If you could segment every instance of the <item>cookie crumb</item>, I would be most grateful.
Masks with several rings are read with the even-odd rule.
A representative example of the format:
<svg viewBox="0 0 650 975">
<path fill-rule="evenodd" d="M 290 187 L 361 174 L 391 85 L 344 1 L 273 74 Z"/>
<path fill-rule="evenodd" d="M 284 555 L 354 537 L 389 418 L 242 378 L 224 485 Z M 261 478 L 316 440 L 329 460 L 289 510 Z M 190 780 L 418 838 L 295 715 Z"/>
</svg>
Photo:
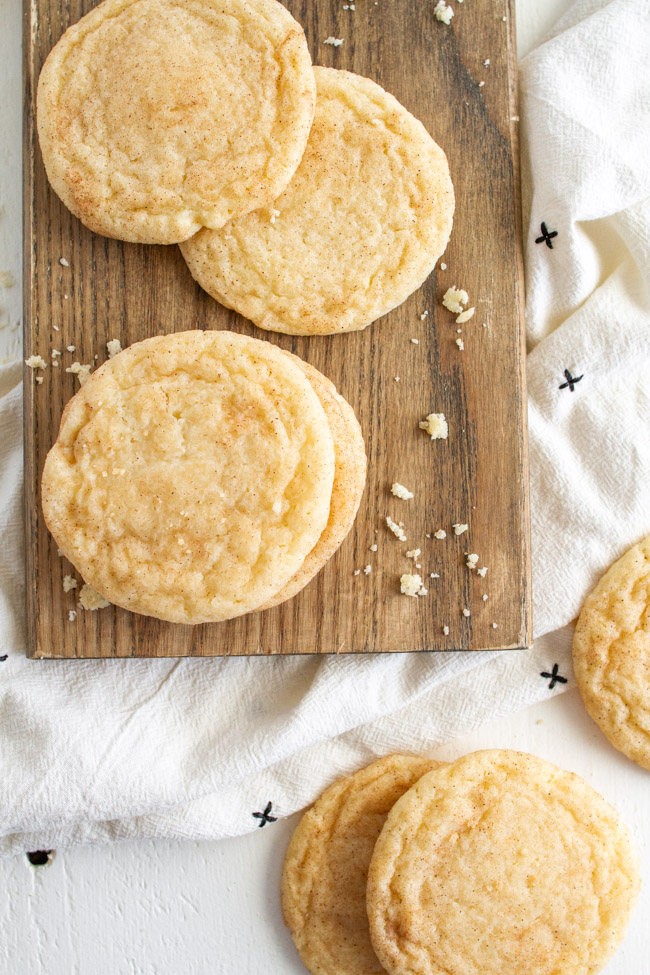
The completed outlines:
<svg viewBox="0 0 650 975">
<path fill-rule="evenodd" d="M 79 595 L 79 605 L 85 610 L 93 611 L 107 607 L 111 604 L 88 585 L 84 583 Z"/>
<path fill-rule="evenodd" d="M 335 47 L 339 47 L 343 44 L 344 40 L 330 36 L 322 43 Z"/>
<path fill-rule="evenodd" d="M 417 597 L 423 588 L 423 583 L 420 574 L 403 574 L 400 578 L 400 590 L 402 594 L 409 596 Z"/>
<path fill-rule="evenodd" d="M 412 499 L 414 496 L 413 492 L 410 491 L 404 486 L 398 482 L 394 482 L 391 487 L 391 493 L 395 496 L 401 499 L 406 500 Z"/>
<path fill-rule="evenodd" d="M 482 600 L 485 601 L 489 600 L 488 599 L 488 594 L 483 594 L 482 596 Z"/>
<path fill-rule="evenodd" d="M 449 626 L 445 625 L 442 627 L 442 631 L 445 636 L 448 636 L 450 631 L 449 628 Z"/>
<path fill-rule="evenodd" d="M 400 381 L 400 377 L 399 376 L 395 376 L 394 379 L 395 382 L 399 382 Z"/>
<path fill-rule="evenodd" d="M 447 269 L 447 264 L 445 263 L 441 263 L 440 265 L 440 269 L 444 271 L 445 270 Z"/>
<path fill-rule="evenodd" d="M 112 358 L 120 352 L 122 351 L 122 348 L 120 340 L 116 338 L 107 341 L 107 350 L 109 358 Z"/>
<path fill-rule="evenodd" d="M 370 574 L 372 572 L 372 568 L 370 564 L 367 564 L 364 568 L 363 572 L 366 576 Z"/>
<path fill-rule="evenodd" d="M 452 525 L 453 530 L 455 535 L 460 535 L 468 530 L 468 524 L 458 523 Z"/>
<path fill-rule="evenodd" d="M 416 338 L 411 338 L 410 340 L 412 344 L 419 345 L 419 340 Z"/>
<path fill-rule="evenodd" d="M 477 575 L 484 578 L 486 575 L 488 570 L 487 567 L 481 567 L 481 568 L 477 570 Z"/>
<path fill-rule="evenodd" d="M 487 67 L 490 65 L 490 60 L 488 57 L 483 63 L 484 66 Z"/>
<path fill-rule="evenodd" d="M 440 575 L 437 573 L 432 573 L 434 572 L 430 573 L 430 578 L 440 578 Z"/>
<path fill-rule="evenodd" d="M 471 614 L 470 610 L 466 607 L 464 607 L 462 611 L 462 615 L 466 618 L 467 618 L 471 616 Z"/>
<path fill-rule="evenodd" d="M 75 360 L 70 367 L 66 368 L 66 373 L 76 374 L 82 387 L 86 383 L 92 369 L 92 364 L 82 364 Z"/>
<path fill-rule="evenodd" d="M 422 314 L 420 316 L 420 320 L 423 321 L 429 316 L 429 312 L 428 310 L 424 310 Z"/>
<path fill-rule="evenodd" d="M 443 0 L 438 0 L 434 9 L 434 14 L 437 20 L 449 26 L 454 14 L 453 9 Z"/>
<path fill-rule="evenodd" d="M 76 619 L 77 613 L 75 610 L 69 610 L 68 615 L 68 619 L 71 623 L 72 622 Z"/>
<path fill-rule="evenodd" d="M 353 573 L 354 576 L 359 576 L 361 572 L 361 570 L 359 569 L 355 569 Z"/>
<path fill-rule="evenodd" d="M 35 378 L 36 383 L 41 384 L 42 384 L 44 380 L 43 376 L 39 375 L 36 375 Z"/>
<path fill-rule="evenodd" d="M 31 370 L 44 369 L 47 367 L 47 364 L 43 358 L 39 355 L 32 355 L 27 359 L 26 358 L 25 363 Z"/>
<path fill-rule="evenodd" d="M 483 87 L 485 85 L 485 81 L 481 80 L 478 85 L 479 87 Z"/>
<path fill-rule="evenodd" d="M 421 553 L 421 549 L 414 549 L 406 552 L 406 557 L 408 558 L 417 559 Z"/>
<path fill-rule="evenodd" d="M 59 260 L 60 265 L 64 266 L 65 267 L 69 267 L 69 263 L 65 257 L 61 257 Z"/>
<path fill-rule="evenodd" d="M 462 313 L 469 300 L 469 296 L 465 290 L 460 289 L 453 285 L 445 292 L 442 301 L 443 306 L 453 313 L 458 315 Z"/>
<path fill-rule="evenodd" d="M 466 564 L 469 569 L 472 570 L 476 569 L 477 564 L 478 560 L 478 555 L 475 553 L 468 553 L 467 556 Z"/>
<path fill-rule="evenodd" d="M 386 525 L 390 530 L 399 540 L 404 542 L 407 540 L 407 536 L 402 527 L 401 527 L 388 516 L 386 518 Z"/>
<path fill-rule="evenodd" d="M 370 550 L 373 552 L 377 552 L 378 548 L 378 544 L 374 543 L 370 546 Z"/>
<path fill-rule="evenodd" d="M 457 338 L 455 341 L 460 351 L 464 351 L 464 343 L 462 338 Z"/>
<path fill-rule="evenodd" d="M 464 311 L 457 317 L 456 322 L 458 324 L 463 324 L 467 321 L 472 318 L 475 312 L 475 308 L 471 307 Z"/>
<path fill-rule="evenodd" d="M 70 575 L 66 575 L 63 580 L 63 589 L 66 593 L 72 590 L 77 588 L 78 584 L 77 579 Z"/>
<path fill-rule="evenodd" d="M 442 529 L 440 529 L 435 532 L 434 533 L 434 537 L 437 539 L 442 539 L 446 538 L 446 533 L 447 532 Z"/>
<path fill-rule="evenodd" d="M 419 422 L 419 428 L 426 431 L 430 436 L 432 440 L 439 439 L 448 439 L 448 425 L 444 413 L 429 413 L 425 419 Z"/>
<path fill-rule="evenodd" d="M 498 627 L 498 624 L 495 622 L 492 623 L 492 628 L 495 629 L 499 628 Z"/>
</svg>

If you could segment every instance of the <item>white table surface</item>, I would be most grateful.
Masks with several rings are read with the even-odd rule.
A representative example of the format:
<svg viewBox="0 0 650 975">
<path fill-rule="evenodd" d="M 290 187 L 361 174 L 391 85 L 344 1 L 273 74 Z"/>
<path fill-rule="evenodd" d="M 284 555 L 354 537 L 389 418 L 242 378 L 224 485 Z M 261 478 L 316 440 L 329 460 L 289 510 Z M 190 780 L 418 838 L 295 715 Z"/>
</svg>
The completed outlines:
<svg viewBox="0 0 650 975">
<path fill-rule="evenodd" d="M 144 841 L 57 851 L 49 865 L 35 869 L 24 856 L 0 859 L 0 886 L 5 893 L 0 906 L 0 972 L 4 975 L 228 975 L 305 975 L 282 921 L 279 906 L 279 880 L 284 852 L 297 816 L 268 825 L 243 838 L 218 842 Z M 488 725 L 437 750 L 434 757 L 449 759 L 479 747 L 507 747 L 530 751 L 578 773 L 615 805 L 633 832 L 647 880 L 623 946 L 604 971 L 609 975 L 650 975 L 650 954 L 647 949 L 650 912 L 650 780 L 647 774 L 611 748 L 585 713 L 575 688 L 544 703 Z M 12 270 L 17 285 L 0 293 L 0 362 L 15 359 L 20 355 L 20 299 L 21 14 L 19 0 L 0 0 L 0 89 L 2 93 L 0 157 L 0 270 Z M 570 4 L 570 0 L 517 0 L 519 53 L 525 54 Z"/>
</svg>

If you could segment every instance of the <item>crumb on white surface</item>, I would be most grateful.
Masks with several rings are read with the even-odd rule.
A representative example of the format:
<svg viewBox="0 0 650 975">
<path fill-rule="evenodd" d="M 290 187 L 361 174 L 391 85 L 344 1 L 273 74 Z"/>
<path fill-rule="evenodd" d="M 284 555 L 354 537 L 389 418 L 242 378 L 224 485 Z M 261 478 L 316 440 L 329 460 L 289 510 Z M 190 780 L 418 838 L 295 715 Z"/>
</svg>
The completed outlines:
<svg viewBox="0 0 650 975">
<path fill-rule="evenodd" d="M 400 590 L 402 594 L 409 596 L 417 597 L 423 588 L 423 582 L 421 576 L 418 574 L 407 574 L 400 575 Z"/>
<path fill-rule="evenodd" d="M 460 523 L 456 523 L 452 525 L 455 535 L 460 535 L 468 530 L 468 524 Z"/>
<path fill-rule="evenodd" d="M 463 324 L 467 321 L 472 318 L 475 312 L 475 308 L 471 307 L 462 312 L 457 318 L 456 321 L 457 324 Z"/>
<path fill-rule="evenodd" d="M 107 351 L 110 359 L 112 358 L 120 352 L 122 351 L 122 348 L 120 340 L 116 338 L 107 341 Z"/>
<path fill-rule="evenodd" d="M 413 498 L 414 496 L 413 492 L 409 491 L 405 486 L 398 482 L 394 482 L 391 487 L 391 493 L 395 496 L 403 500 L 408 500 Z"/>
<path fill-rule="evenodd" d="M 447 25 L 450 25 L 451 20 L 454 15 L 453 9 L 443 0 L 438 0 L 434 9 L 434 13 L 437 20 Z"/>
<path fill-rule="evenodd" d="M 455 341 L 460 351 L 464 351 L 464 343 L 462 338 L 457 338 Z"/>
<path fill-rule="evenodd" d="M 440 529 L 435 532 L 434 533 L 434 537 L 437 539 L 442 539 L 446 538 L 446 531 L 442 529 Z"/>
<path fill-rule="evenodd" d="M 65 575 L 63 581 L 63 589 L 66 593 L 72 590 L 77 588 L 78 583 L 76 578 L 70 575 Z"/>
<path fill-rule="evenodd" d="M 467 293 L 464 289 L 460 289 L 453 285 L 445 293 L 442 300 L 443 306 L 453 313 L 457 315 L 461 313 L 469 301 L 469 297 Z"/>
<path fill-rule="evenodd" d="M 110 603 L 88 585 L 84 583 L 79 595 L 79 605 L 85 610 L 92 611 L 108 607 Z"/>
<path fill-rule="evenodd" d="M 77 376 L 82 387 L 88 378 L 92 369 L 92 364 L 83 364 L 75 360 L 65 371 Z"/>
<path fill-rule="evenodd" d="M 425 418 L 419 422 L 419 428 L 426 431 L 432 439 L 448 439 L 448 425 L 444 413 L 430 413 Z"/>
<path fill-rule="evenodd" d="M 342 45 L 345 39 L 336 38 L 332 36 L 328 36 L 323 43 L 334 47 L 338 47 Z"/>
<path fill-rule="evenodd" d="M 388 515 L 386 518 L 386 525 L 395 536 L 401 541 L 406 541 L 407 537 L 402 527 L 395 522 Z"/>
<path fill-rule="evenodd" d="M 59 262 L 60 264 L 65 267 L 69 267 L 69 263 L 65 257 L 60 257 Z"/>
</svg>

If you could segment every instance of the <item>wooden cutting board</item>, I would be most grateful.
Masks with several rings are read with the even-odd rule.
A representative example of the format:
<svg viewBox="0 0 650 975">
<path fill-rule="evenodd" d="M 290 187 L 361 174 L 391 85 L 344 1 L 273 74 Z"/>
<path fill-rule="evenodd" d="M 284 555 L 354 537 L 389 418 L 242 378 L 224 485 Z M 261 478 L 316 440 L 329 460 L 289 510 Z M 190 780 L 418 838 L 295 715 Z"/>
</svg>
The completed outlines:
<svg viewBox="0 0 650 975">
<path fill-rule="evenodd" d="M 380 83 L 422 121 L 447 154 L 457 197 L 454 230 L 446 253 L 423 287 L 400 307 L 364 331 L 331 337 L 297 338 L 263 332 L 212 300 L 193 282 L 177 248 L 130 245 L 94 235 L 68 212 L 48 186 L 35 133 L 35 91 L 41 64 L 64 30 L 94 5 L 88 0 L 33 0 L 25 3 L 24 253 L 25 283 L 25 355 L 40 354 L 49 364 L 53 347 L 62 351 L 60 368 L 47 367 L 41 386 L 30 369 L 25 376 L 25 494 L 27 613 L 31 656 L 46 658 L 368 652 L 526 647 L 531 639 L 529 530 L 525 412 L 523 286 L 519 192 L 513 0 L 451 0 L 455 15 L 449 27 L 435 19 L 433 0 L 357 0 L 352 10 L 339 0 L 288 0 L 286 5 L 305 28 L 314 63 L 355 71 Z M 368 484 L 354 529 L 338 553 L 302 593 L 279 608 L 224 623 L 185 628 L 112 608 L 87 613 L 75 606 L 75 592 L 63 593 L 62 578 L 71 571 L 46 529 L 39 504 L 40 477 L 46 454 L 55 439 L 64 405 L 79 386 L 76 377 L 64 371 L 74 360 L 104 362 L 107 341 L 117 336 L 124 346 L 152 335 L 195 327 L 235 329 L 287 348 L 324 371 L 353 405 L 363 427 L 369 460 Z M 440 306 L 443 293 L 454 284 L 466 289 L 477 312 L 458 337 L 455 317 Z M 432 442 L 417 426 L 429 412 L 444 412 L 449 422 L 449 440 Z M 415 599 L 400 594 L 400 574 L 416 570 L 423 576 L 429 594 Z M 401 543 L 385 528 L 386 515 L 404 524 L 408 542 Z M 404 502 L 389 493 L 394 480 L 406 485 L 416 496 Z M 467 552 L 477 553 L 485 578 L 466 568 Z M 419 570 L 404 553 L 420 547 Z M 455 536 L 453 523 L 468 523 L 468 532 Z M 330 35 L 344 40 L 338 48 L 323 43 Z M 432 536 L 441 527 L 448 534 L 442 541 Z"/>
</svg>

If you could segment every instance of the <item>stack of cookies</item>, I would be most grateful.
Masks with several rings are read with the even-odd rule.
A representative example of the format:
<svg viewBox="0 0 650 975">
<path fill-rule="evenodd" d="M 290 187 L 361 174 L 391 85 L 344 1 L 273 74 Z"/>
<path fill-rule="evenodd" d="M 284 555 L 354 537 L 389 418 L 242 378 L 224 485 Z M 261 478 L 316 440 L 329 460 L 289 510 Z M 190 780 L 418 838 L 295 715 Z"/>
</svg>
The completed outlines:
<svg viewBox="0 0 650 975">
<path fill-rule="evenodd" d="M 282 903 L 285 919 L 306 967 L 315 975 L 537 975 L 591 975 L 601 970 L 622 939 L 640 885 L 637 862 L 628 831 L 613 808 L 577 776 L 531 755 L 505 750 L 475 752 L 446 765 L 408 755 L 391 755 L 330 786 L 300 821 L 287 850 L 282 883 Z"/>
<path fill-rule="evenodd" d="M 49 182 L 68 208 L 96 233 L 138 243 L 179 244 L 192 274 L 208 293 L 264 328 L 294 334 L 327 334 L 361 329 L 404 301 L 429 276 L 451 233 L 454 197 L 445 155 L 419 121 L 374 82 L 350 73 L 312 65 L 303 29 L 278 0 L 105 0 L 66 32 L 48 56 L 39 79 L 37 103 L 38 135 Z"/>
<path fill-rule="evenodd" d="M 65 408 L 57 441 L 48 454 L 41 481 L 44 518 L 59 548 L 97 594 L 123 608 L 173 622 L 194 623 L 221 621 L 276 604 L 298 593 L 334 553 L 352 526 L 365 483 L 366 461 L 362 434 L 352 409 L 323 375 L 296 357 L 262 341 L 226 331 L 191 331 L 144 340 L 115 355 L 92 374 Z"/>
</svg>

